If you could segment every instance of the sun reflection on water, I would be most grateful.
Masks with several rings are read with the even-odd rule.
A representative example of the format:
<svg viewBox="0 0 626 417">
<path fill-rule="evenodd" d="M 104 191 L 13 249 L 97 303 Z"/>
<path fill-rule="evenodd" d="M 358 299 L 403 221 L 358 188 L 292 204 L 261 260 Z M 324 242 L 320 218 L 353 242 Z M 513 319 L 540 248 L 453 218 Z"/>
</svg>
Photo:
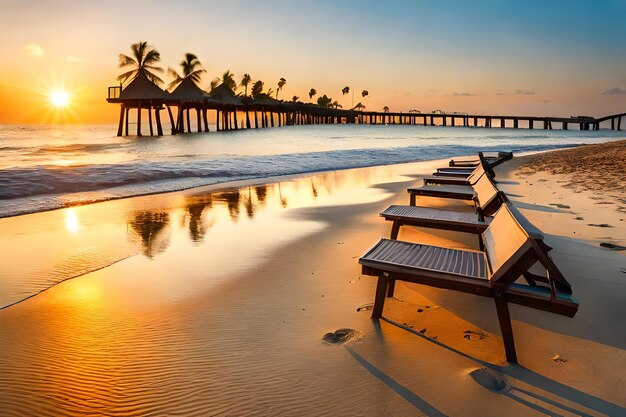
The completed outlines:
<svg viewBox="0 0 626 417">
<path fill-rule="evenodd" d="M 65 217 L 64 221 L 66 230 L 75 236 L 78 232 L 79 228 L 79 220 L 76 213 L 74 208 L 69 208 L 65 210 Z"/>
</svg>

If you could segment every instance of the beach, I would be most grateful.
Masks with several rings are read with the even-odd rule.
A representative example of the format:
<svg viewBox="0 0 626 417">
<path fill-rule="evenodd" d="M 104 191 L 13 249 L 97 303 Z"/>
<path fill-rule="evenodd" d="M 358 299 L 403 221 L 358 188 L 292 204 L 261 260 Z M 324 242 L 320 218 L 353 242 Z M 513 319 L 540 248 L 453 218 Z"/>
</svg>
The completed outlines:
<svg viewBox="0 0 626 417">
<path fill-rule="evenodd" d="M 513 158 L 496 169 L 497 185 L 535 226 L 542 230 L 556 264 L 571 284 L 581 307 L 573 319 L 517 306 L 510 306 L 520 366 L 506 364 L 493 300 L 419 285 L 398 283 L 394 299 L 387 300 L 382 321 L 370 319 L 376 279 L 362 275 L 357 259 L 381 237 L 389 237 L 390 225 L 377 214 L 391 204 L 408 204 L 407 187 L 420 182 L 419 178 L 448 163 L 448 159 L 250 180 L 167 193 L 118 200 L 0 219 L 0 234 L 3 244 L 2 305 L 10 306 L 0 310 L 0 404 L 1 415 L 161 415 L 302 416 L 583 415 L 625 415 L 626 334 L 623 319 L 626 307 L 626 195 L 624 180 L 626 141 L 621 141 Z M 453 232 L 403 227 L 398 239 L 461 248 L 478 248 L 475 236 Z M 473 211 L 467 202 L 418 197 L 417 204 Z M 348 343 L 329 344 L 325 334 L 350 328 Z"/>
</svg>

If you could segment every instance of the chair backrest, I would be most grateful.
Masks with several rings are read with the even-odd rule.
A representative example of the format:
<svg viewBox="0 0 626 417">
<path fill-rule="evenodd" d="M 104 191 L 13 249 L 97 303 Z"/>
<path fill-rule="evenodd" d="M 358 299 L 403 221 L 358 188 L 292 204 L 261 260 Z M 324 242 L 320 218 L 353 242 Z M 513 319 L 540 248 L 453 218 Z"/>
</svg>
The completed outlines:
<svg viewBox="0 0 626 417">
<path fill-rule="evenodd" d="M 478 152 L 478 154 L 481 164 L 483 167 L 485 171 L 491 178 L 495 178 L 495 173 L 492 168 L 492 166 L 487 160 L 483 153 L 484 152 Z"/>
<path fill-rule="evenodd" d="M 485 173 L 484 167 L 483 167 L 482 163 L 477 165 L 472 173 L 467 177 L 467 181 L 470 185 L 474 185 Z"/>
<path fill-rule="evenodd" d="M 492 214 L 488 211 L 494 212 L 495 208 L 491 210 L 487 210 L 490 205 L 495 202 L 494 200 L 499 198 L 500 193 L 491 180 L 487 175 L 483 175 L 473 186 L 473 188 L 476 194 L 475 197 L 476 206 L 480 213 L 478 214 Z"/>
<path fill-rule="evenodd" d="M 511 268 L 529 246 L 530 240 L 529 236 L 522 226 L 518 223 L 506 204 L 502 204 L 500 208 L 495 215 L 491 223 L 482 236 L 484 246 L 491 272 L 490 279 L 501 276 L 507 270 Z"/>
</svg>

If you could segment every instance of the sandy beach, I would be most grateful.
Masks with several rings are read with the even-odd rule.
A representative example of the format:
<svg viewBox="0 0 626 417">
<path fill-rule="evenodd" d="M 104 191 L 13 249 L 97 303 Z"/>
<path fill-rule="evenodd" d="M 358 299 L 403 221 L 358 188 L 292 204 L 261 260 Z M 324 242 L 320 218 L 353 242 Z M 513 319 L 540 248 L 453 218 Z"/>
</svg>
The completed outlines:
<svg viewBox="0 0 626 417">
<path fill-rule="evenodd" d="M 492 299 L 399 282 L 395 296 L 386 303 L 383 321 L 370 320 L 376 279 L 362 275 L 357 259 L 381 237 L 388 237 L 391 227 L 377 214 L 391 204 L 409 204 L 406 188 L 437 167 L 448 165 L 446 160 L 337 171 L 234 184 L 227 190 L 212 187 L 100 203 L 0 220 L 0 238 L 5 242 L 2 305 L 15 304 L 0 311 L 0 415 L 71 415 L 368 416 L 625 415 L 626 333 L 623 317 L 626 311 L 626 190 L 623 173 L 626 168 L 626 140 L 515 158 L 497 168 L 497 185 L 532 223 L 544 232 L 555 262 L 571 284 L 581 309 L 572 319 L 518 306 L 510 307 L 520 364 L 507 366 Z M 404 226 L 398 239 L 464 248 L 478 248 L 474 235 Z M 469 203 L 422 197 L 416 204 L 472 211 Z M 323 341 L 324 334 L 340 329 L 353 329 L 349 343 L 335 345 Z"/>
</svg>

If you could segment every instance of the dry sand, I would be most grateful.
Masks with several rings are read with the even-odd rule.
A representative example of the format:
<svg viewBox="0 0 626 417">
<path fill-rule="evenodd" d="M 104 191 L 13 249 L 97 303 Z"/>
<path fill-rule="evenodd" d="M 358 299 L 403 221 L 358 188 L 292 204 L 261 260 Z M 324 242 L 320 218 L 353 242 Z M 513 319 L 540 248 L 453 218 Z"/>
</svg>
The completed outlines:
<svg viewBox="0 0 626 417">
<path fill-rule="evenodd" d="M 582 307 L 573 320 L 517 306 L 511 308 L 520 366 L 506 366 L 493 300 L 415 285 L 398 284 L 396 296 L 385 305 L 385 321 L 371 321 L 367 307 L 373 300 L 375 279 L 361 276 L 357 258 L 391 228 L 376 214 L 389 205 L 409 202 L 404 189 L 444 161 L 318 174 L 267 186 L 264 207 L 255 199 L 212 198 L 211 211 L 197 209 L 210 190 L 134 199 L 82 207 L 77 217 L 106 225 L 132 213 L 152 213 L 143 232 L 142 254 L 63 283 L 0 312 L 0 415 L 215 415 L 356 416 L 625 415 L 626 336 L 623 321 L 626 305 L 626 252 L 601 247 L 601 243 L 625 244 L 626 230 L 619 202 L 625 190 L 583 190 L 562 186 L 577 180 L 572 173 L 555 174 L 537 169 L 540 160 L 522 156 L 497 169 L 499 184 L 526 216 L 545 233 L 556 263 L 571 283 Z M 477 247 L 475 236 L 405 227 L 399 238 L 458 247 Z M 324 344 L 323 336 L 338 329 L 355 329 L 348 344 Z M 417 203 L 438 206 L 453 204 L 460 210 L 472 210 L 468 203 L 424 198 Z M 49 224 L 60 211 L 31 216 L 30 223 Z M 562 152 L 587 152 L 582 148 L 545 154 L 554 160 Z M 246 206 L 257 207 L 253 217 L 243 215 Z M 161 231 L 159 222 L 166 211 L 170 219 Z M 1 226 L 15 225 L 20 219 L 3 219 Z M 310 201 L 299 195 L 305 192 L 316 197 Z M 182 230 L 200 239 L 183 238 Z M 182 195 L 187 205 L 177 204 Z"/>
</svg>

